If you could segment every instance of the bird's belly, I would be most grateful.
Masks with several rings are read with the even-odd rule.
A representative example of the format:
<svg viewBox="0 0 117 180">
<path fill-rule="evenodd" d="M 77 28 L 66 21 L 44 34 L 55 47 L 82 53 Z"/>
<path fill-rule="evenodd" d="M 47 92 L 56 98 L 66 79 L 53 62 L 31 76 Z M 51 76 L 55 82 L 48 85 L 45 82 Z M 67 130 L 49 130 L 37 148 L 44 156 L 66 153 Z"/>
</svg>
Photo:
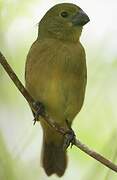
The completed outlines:
<svg viewBox="0 0 117 180">
<path fill-rule="evenodd" d="M 30 79 L 30 83 L 27 84 L 27 87 L 32 96 L 37 100 L 42 102 L 50 115 L 57 123 L 63 123 L 63 121 L 67 119 L 68 119 L 71 123 L 73 119 L 80 110 L 82 106 L 84 98 L 85 84 L 85 78 L 82 74 L 78 76 L 75 76 L 75 74 L 70 74 L 68 73 L 55 71 L 51 72 L 44 72 L 44 70 L 41 72 L 39 72 L 39 76 L 38 77 L 32 76 L 32 79 Z"/>
</svg>

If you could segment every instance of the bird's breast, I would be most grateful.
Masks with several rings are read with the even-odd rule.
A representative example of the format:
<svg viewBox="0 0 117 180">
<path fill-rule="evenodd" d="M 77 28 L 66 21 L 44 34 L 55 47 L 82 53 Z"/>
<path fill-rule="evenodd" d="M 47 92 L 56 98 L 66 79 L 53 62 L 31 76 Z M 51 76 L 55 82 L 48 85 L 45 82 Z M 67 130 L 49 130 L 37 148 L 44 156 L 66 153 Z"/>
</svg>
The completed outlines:
<svg viewBox="0 0 117 180">
<path fill-rule="evenodd" d="M 32 95 L 35 99 L 41 101 L 46 107 L 46 108 L 52 115 L 62 119 L 66 117 L 63 116 L 69 116 L 71 120 L 79 111 L 82 105 L 84 97 L 84 94 L 86 82 L 86 68 L 85 55 L 84 50 L 80 44 L 75 45 L 73 44 L 63 44 L 59 42 L 54 43 L 50 42 L 51 43 L 47 46 L 49 42 L 46 44 L 34 44 L 27 58 L 28 58 L 26 68 L 26 85 L 28 89 Z"/>
</svg>

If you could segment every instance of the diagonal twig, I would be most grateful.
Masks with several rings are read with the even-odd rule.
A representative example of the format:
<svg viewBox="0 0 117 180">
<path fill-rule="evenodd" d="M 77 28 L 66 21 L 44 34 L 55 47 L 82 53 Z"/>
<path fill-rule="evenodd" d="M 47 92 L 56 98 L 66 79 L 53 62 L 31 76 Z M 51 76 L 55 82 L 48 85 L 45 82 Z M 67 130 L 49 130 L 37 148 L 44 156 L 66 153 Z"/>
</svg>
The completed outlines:
<svg viewBox="0 0 117 180">
<path fill-rule="evenodd" d="M 35 101 L 28 92 L 23 85 L 16 75 L 1 52 L 0 53 L 0 62 L 3 67 L 16 86 L 27 101 L 30 105 L 31 107 L 34 111 L 35 112 L 37 111 L 37 107 L 36 109 L 35 104 L 36 102 Z M 117 165 L 113 163 L 113 162 L 106 158 L 102 156 L 102 155 L 91 149 L 80 141 L 80 140 L 75 138 L 74 145 L 80 149 L 80 150 L 84 152 L 88 155 L 95 159 L 107 167 L 116 172 L 117 172 Z M 51 119 L 48 115 L 47 112 L 41 115 L 48 124 L 58 132 L 62 134 L 63 135 L 65 135 L 66 132 L 65 131 L 63 128 L 59 127 L 55 124 L 53 123 Z"/>
</svg>

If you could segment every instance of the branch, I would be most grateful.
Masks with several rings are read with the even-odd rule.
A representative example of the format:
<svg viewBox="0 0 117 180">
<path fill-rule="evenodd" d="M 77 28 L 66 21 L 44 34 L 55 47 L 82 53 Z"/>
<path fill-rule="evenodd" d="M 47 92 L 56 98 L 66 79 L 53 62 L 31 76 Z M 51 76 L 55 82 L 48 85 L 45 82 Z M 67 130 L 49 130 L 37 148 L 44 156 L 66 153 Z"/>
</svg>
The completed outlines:
<svg viewBox="0 0 117 180">
<path fill-rule="evenodd" d="M 35 106 L 36 102 L 34 100 L 22 84 L 21 82 L 16 75 L 1 52 L 0 53 L 0 62 L 3 67 L 16 86 L 27 101 L 30 104 L 31 108 L 35 111 L 33 112 L 37 112 L 37 107 Z M 84 144 L 79 140 L 75 138 L 75 140 L 73 144 L 88 155 L 95 159 L 107 167 L 116 172 L 117 172 L 117 165 L 113 163 L 109 160 L 104 157 L 100 154 L 94 151 Z M 63 135 L 65 135 L 66 132 L 65 131 L 63 128 L 57 126 L 57 124 L 54 124 L 54 123 L 50 117 L 48 115 L 46 111 L 45 113 L 41 114 L 41 115 L 48 124 L 58 132 Z"/>
</svg>

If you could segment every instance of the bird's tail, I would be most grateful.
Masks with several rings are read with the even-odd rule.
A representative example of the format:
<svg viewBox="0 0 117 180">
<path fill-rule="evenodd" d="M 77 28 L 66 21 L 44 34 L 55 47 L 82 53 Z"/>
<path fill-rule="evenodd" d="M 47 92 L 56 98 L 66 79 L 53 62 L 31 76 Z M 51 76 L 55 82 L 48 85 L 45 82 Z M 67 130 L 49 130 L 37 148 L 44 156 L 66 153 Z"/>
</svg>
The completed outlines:
<svg viewBox="0 0 117 180">
<path fill-rule="evenodd" d="M 45 171 L 48 176 L 51 176 L 49 175 L 55 174 L 59 176 L 60 177 L 64 174 L 67 164 L 67 158 L 66 151 L 63 150 L 63 144 L 64 138 L 62 137 L 57 139 L 56 137 L 56 141 L 51 138 L 51 141 L 49 136 L 44 136 L 43 139 L 42 157 L 42 164 Z M 54 134 L 51 132 L 52 134 L 50 135 L 56 136 L 56 134 Z M 59 136 L 58 134 L 57 137 Z"/>
</svg>

